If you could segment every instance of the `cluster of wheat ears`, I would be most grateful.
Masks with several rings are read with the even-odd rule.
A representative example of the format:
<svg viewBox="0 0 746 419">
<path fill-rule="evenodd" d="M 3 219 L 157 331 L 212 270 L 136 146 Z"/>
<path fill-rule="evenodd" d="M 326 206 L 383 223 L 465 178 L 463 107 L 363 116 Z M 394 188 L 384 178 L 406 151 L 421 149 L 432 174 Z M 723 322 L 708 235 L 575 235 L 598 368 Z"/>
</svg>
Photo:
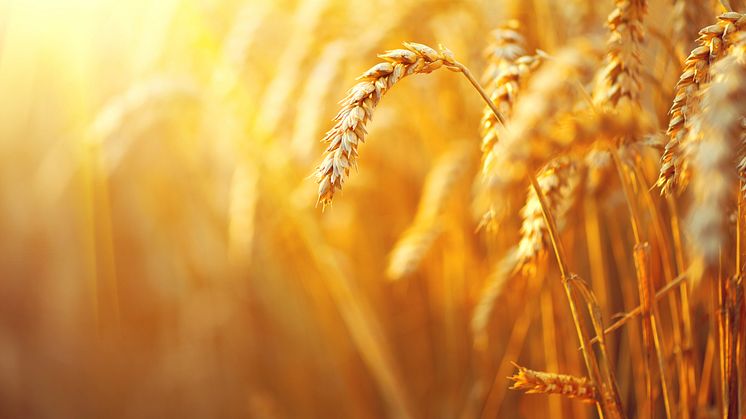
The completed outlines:
<svg viewBox="0 0 746 419">
<path fill-rule="evenodd" d="M 609 17 L 607 42 L 587 37 L 549 51 L 530 51 L 520 25 L 510 20 L 495 30 L 486 49 L 487 64 L 480 83 L 449 49 L 405 41 L 403 47 L 377 55 L 382 61 L 363 73 L 344 99 L 324 142 L 327 148 L 316 170 L 319 206 L 328 207 L 358 164 L 359 151 L 377 106 L 386 93 L 407 76 L 445 69 L 465 76 L 485 102 L 481 125 L 481 170 L 474 183 L 472 208 L 481 221 L 478 233 L 497 241 L 514 240 L 496 261 L 472 310 L 471 331 L 477 351 L 489 351 L 489 326 L 498 297 L 517 280 L 531 285 L 557 270 L 567 302 L 543 300 L 541 304 L 568 304 L 587 376 L 566 375 L 559 371 L 539 372 L 518 365 L 511 388 L 532 393 L 554 393 L 594 403 L 600 417 L 691 417 L 716 413 L 725 418 L 741 417 L 746 397 L 746 311 L 744 307 L 743 234 L 746 157 L 746 16 L 725 1 L 725 11 L 699 30 L 695 45 L 685 58 L 676 43 L 668 42 L 670 60 L 682 68 L 664 115 L 650 92 L 661 91 L 645 52 L 651 36 L 661 37 L 656 22 L 646 22 L 647 0 L 617 0 Z M 439 233 L 448 201 L 468 165 L 469 153 L 457 149 L 444 157 L 428 176 L 415 219 L 392 250 L 387 275 L 397 281 L 414 272 Z M 599 237 L 597 216 L 615 202 L 624 202 L 615 227 L 620 237 Z M 603 317 L 609 289 L 622 291 L 637 307 L 620 314 L 616 320 Z M 494 383 L 487 385 L 483 418 L 492 416 L 507 371 L 500 367 Z M 604 264 L 599 249 L 617 247 L 606 242 L 632 236 L 631 246 L 615 261 Z M 616 375 L 620 357 L 633 363 L 633 385 L 620 389 Z M 580 278 L 576 266 L 591 264 L 591 278 Z M 585 234 L 588 253 L 577 251 L 576 236 Z M 670 12 L 681 13 L 694 2 L 675 2 Z M 622 345 L 616 334 L 627 332 L 624 354 L 612 357 Z M 617 284 L 605 279 L 616 268 Z M 628 254 L 633 272 L 622 267 Z"/>
</svg>

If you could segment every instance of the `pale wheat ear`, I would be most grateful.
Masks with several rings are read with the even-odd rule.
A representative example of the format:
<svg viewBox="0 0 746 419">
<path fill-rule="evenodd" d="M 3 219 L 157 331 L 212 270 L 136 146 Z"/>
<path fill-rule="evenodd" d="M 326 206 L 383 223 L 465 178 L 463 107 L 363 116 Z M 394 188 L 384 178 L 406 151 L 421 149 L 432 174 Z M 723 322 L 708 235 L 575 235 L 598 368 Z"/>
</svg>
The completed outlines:
<svg viewBox="0 0 746 419">
<path fill-rule="evenodd" d="M 691 163 L 691 194 L 694 200 L 686 223 L 691 237 L 690 246 L 698 261 L 692 279 L 696 282 L 706 270 L 717 270 L 721 247 L 727 244 L 729 233 L 727 216 L 723 209 L 735 206 L 735 197 L 732 191 L 738 189 L 738 163 L 733 156 L 738 156 L 743 145 L 742 137 L 743 133 L 742 121 L 746 111 L 746 36 L 742 35 L 734 39 L 737 44 L 728 56 L 713 65 L 711 70 L 713 78 L 701 94 L 702 110 L 692 121 L 687 140 L 689 148 L 687 155 Z"/>
<path fill-rule="evenodd" d="M 443 231 L 443 223 L 448 205 L 453 199 L 466 174 L 472 170 L 474 165 L 476 146 L 462 141 L 453 145 L 436 163 L 426 176 L 416 215 L 413 221 L 401 235 L 390 253 L 385 275 L 392 281 L 399 280 L 411 274 L 418 268 L 436 240 Z"/>
<path fill-rule="evenodd" d="M 487 58 L 488 64 L 482 77 L 486 92 L 492 104 L 484 106 L 480 126 L 482 157 L 482 176 L 487 178 L 494 169 L 494 150 L 500 135 L 500 130 L 504 128 L 492 108 L 496 107 L 505 118 L 509 120 L 514 103 L 527 80 L 541 62 L 540 54 L 532 55 L 527 55 L 525 48 L 525 38 L 519 33 L 520 25 L 515 21 L 509 21 L 492 32 L 492 39 L 484 54 Z M 498 222 L 495 216 L 494 204 L 489 203 L 483 215 L 480 224 L 495 229 Z M 488 202 L 491 200 L 482 187 L 478 193 L 482 194 L 481 199 Z"/>
</svg>

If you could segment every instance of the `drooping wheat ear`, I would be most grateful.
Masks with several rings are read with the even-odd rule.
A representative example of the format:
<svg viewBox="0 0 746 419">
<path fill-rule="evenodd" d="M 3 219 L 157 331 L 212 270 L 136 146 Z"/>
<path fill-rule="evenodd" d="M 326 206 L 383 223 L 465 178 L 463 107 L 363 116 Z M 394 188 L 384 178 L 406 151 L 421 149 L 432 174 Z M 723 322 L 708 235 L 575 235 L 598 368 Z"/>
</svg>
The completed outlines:
<svg viewBox="0 0 746 419">
<path fill-rule="evenodd" d="M 398 280 L 414 272 L 435 241 L 442 231 L 442 219 L 449 199 L 454 196 L 454 189 L 458 187 L 459 183 L 473 165 L 475 149 L 465 144 L 455 144 L 453 148 L 440 159 L 427 175 L 415 218 L 396 243 L 390 255 L 389 262 L 386 273 L 389 279 Z"/>
<path fill-rule="evenodd" d="M 601 104 L 609 104 L 615 107 L 621 99 L 626 98 L 635 103 L 639 103 L 640 83 L 639 76 L 641 63 L 640 52 L 640 45 L 643 41 L 643 26 L 642 22 L 646 11 L 646 0 L 616 0 L 614 9 L 609 16 L 607 21 L 610 29 L 608 44 L 607 62 L 602 72 L 602 87 L 595 91 L 595 102 Z"/>
<path fill-rule="evenodd" d="M 318 202 L 325 206 L 331 203 L 335 191 L 341 188 L 351 168 L 356 166 L 358 144 L 364 141 L 366 132 L 365 125 L 373 117 L 373 111 L 384 94 L 400 80 L 408 75 L 429 73 L 443 66 L 454 71 L 460 71 L 451 53 L 444 49 L 437 51 L 425 45 L 414 43 L 404 43 L 405 49 L 392 50 L 378 56 L 385 61 L 375 65 L 358 77 L 359 83 L 353 87 L 341 102 L 342 108 L 334 119 L 335 125 L 326 134 L 323 141 L 328 143 L 324 159 L 316 170 L 316 178 L 318 185 Z"/>
<path fill-rule="evenodd" d="M 495 212 L 502 212 L 505 204 L 505 192 L 525 184 L 529 174 L 533 174 L 553 156 L 558 147 L 549 134 L 551 123 L 558 114 L 570 111 L 574 108 L 580 94 L 579 90 L 583 83 L 591 78 L 595 66 L 598 60 L 597 50 L 585 43 L 562 50 L 532 76 L 525 90 L 516 102 L 510 123 L 501 133 L 501 140 L 494 145 L 490 158 L 495 169 L 483 175 L 483 186 L 490 197 L 491 205 L 500 209 Z"/>
<path fill-rule="evenodd" d="M 682 190 L 686 185 L 687 179 L 685 167 L 686 163 L 684 155 L 685 143 L 688 137 L 687 133 L 690 128 L 690 120 L 696 113 L 698 106 L 696 99 L 697 93 L 708 79 L 710 74 L 710 66 L 720 58 L 730 45 L 732 37 L 746 26 L 746 15 L 739 13 L 731 12 L 720 15 L 716 24 L 703 28 L 697 41 L 699 46 L 692 50 L 685 63 L 684 68 L 676 87 L 676 92 L 670 112 L 670 119 L 667 132 L 669 139 L 661 159 L 661 166 L 657 184 L 661 189 L 662 193 L 669 194 L 676 189 Z"/>
<path fill-rule="evenodd" d="M 699 275 L 693 278 L 696 282 L 705 269 L 718 266 L 720 250 L 728 238 L 728 218 L 726 208 L 732 207 L 736 203 L 732 192 L 736 189 L 738 169 L 735 165 L 740 162 L 733 156 L 739 155 L 743 145 L 742 138 L 743 132 L 742 121 L 746 111 L 746 35 L 738 38 L 740 42 L 728 56 L 712 66 L 713 80 L 702 93 L 702 109 L 700 114 L 692 120 L 692 127 L 688 134 L 689 138 L 692 179 L 691 191 L 693 198 L 687 225 L 692 238 L 690 244 L 699 264 L 693 271 Z"/>
<path fill-rule="evenodd" d="M 518 369 L 518 373 L 508 378 L 514 382 L 510 388 L 513 390 L 522 390 L 529 394 L 558 394 L 585 402 L 590 403 L 595 403 L 597 399 L 596 390 L 588 378 L 569 375 L 536 371 L 514 364 Z"/>
</svg>

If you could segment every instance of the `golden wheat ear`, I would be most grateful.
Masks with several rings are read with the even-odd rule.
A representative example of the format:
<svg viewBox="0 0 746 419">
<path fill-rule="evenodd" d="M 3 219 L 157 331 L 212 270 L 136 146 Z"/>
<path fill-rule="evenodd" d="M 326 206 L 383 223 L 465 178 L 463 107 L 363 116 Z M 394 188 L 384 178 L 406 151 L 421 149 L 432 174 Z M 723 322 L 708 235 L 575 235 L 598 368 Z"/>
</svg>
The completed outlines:
<svg viewBox="0 0 746 419">
<path fill-rule="evenodd" d="M 670 119 L 667 131 L 669 139 L 661 159 L 661 166 L 657 184 L 661 189 L 661 193 L 669 194 L 675 190 L 681 190 L 686 187 L 689 179 L 688 170 L 688 160 L 686 156 L 687 143 L 689 139 L 688 133 L 691 127 L 690 121 L 695 117 L 699 109 L 698 98 L 698 93 L 709 79 L 711 65 L 718 61 L 727 51 L 731 47 L 733 38 L 746 27 L 746 14 L 730 12 L 719 16 L 716 24 L 708 26 L 699 31 L 700 35 L 697 41 L 697 47 L 693 49 L 685 61 L 684 68 L 675 89 L 675 96 L 669 113 Z"/>
<path fill-rule="evenodd" d="M 543 60 L 538 50 L 536 55 L 527 55 L 525 46 L 526 40 L 520 32 L 520 26 L 517 21 L 511 20 L 502 25 L 492 32 L 491 41 L 486 49 L 485 54 L 488 64 L 482 78 L 485 85 L 485 90 L 492 103 L 505 118 L 509 118 L 515 101 L 526 81 Z M 480 126 L 482 157 L 482 176 L 486 178 L 491 171 L 495 170 L 493 152 L 499 138 L 499 133 L 502 125 L 493 111 L 491 106 L 484 106 Z M 482 221 L 480 225 L 495 231 L 499 222 L 496 218 L 496 212 L 484 188 L 479 188 L 478 193 L 482 196 L 476 197 L 478 201 L 487 203 L 488 207 L 479 209 Z"/>
<path fill-rule="evenodd" d="M 414 74 L 426 74 L 444 66 L 458 72 L 452 54 L 443 48 L 439 51 L 424 45 L 406 41 L 403 49 L 391 50 L 379 55 L 384 61 L 373 66 L 358 77 L 359 83 L 352 88 L 341 102 L 342 108 L 334 118 L 335 124 L 326 134 L 322 140 L 328 144 L 322 161 L 315 171 L 318 188 L 318 202 L 324 207 L 331 203 L 335 192 L 341 189 L 345 180 L 349 174 L 350 168 L 355 167 L 357 162 L 359 144 L 365 140 L 367 123 L 372 119 L 374 110 L 385 93 L 404 77 Z"/>
<path fill-rule="evenodd" d="M 596 390 L 588 378 L 584 377 L 578 377 L 570 375 L 536 371 L 520 366 L 514 363 L 519 372 L 507 378 L 513 382 L 511 390 L 521 390 L 528 394 L 557 394 L 574 399 L 589 403 L 593 403 L 597 401 Z"/>
<path fill-rule="evenodd" d="M 616 106 L 621 100 L 626 99 L 634 103 L 639 103 L 640 86 L 640 69 L 641 65 L 640 48 L 643 41 L 643 18 L 646 12 L 647 4 L 646 0 L 616 0 L 614 9 L 609 16 L 607 21 L 610 31 L 606 64 L 602 71 L 602 81 L 601 88 L 595 90 L 594 99 L 596 103 Z"/>
</svg>

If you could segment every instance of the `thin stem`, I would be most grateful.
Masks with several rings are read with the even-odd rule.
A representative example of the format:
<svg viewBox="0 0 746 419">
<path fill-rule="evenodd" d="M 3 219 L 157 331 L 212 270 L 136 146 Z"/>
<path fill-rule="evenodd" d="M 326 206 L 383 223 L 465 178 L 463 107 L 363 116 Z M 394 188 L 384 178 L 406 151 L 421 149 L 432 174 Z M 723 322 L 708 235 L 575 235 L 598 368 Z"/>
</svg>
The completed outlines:
<svg viewBox="0 0 746 419">
<path fill-rule="evenodd" d="M 576 276 L 569 273 L 563 248 L 561 244 L 555 222 L 549 210 L 547 202 L 535 176 L 530 173 L 529 178 L 540 204 L 547 229 L 559 267 L 564 288 L 570 307 L 575 327 L 581 346 L 583 357 L 591 380 L 598 389 L 603 389 L 611 393 L 611 397 L 606 397 L 603 393 L 596 405 L 600 417 L 607 415 L 612 418 L 620 418 L 624 417 L 619 401 L 618 393 L 613 379 L 604 379 L 604 377 L 611 377 L 611 369 L 605 357 L 604 376 L 600 371 L 598 362 L 591 349 L 583 325 L 582 318 L 578 310 L 573 291 L 572 281 Z"/>
<path fill-rule="evenodd" d="M 669 292 L 677 287 L 677 286 L 686 284 L 687 274 L 686 271 L 668 283 L 657 292 L 655 296 L 655 301 L 657 302 L 663 299 Z M 608 334 L 618 329 L 628 321 L 641 313 L 641 306 L 638 305 L 637 307 L 627 313 L 625 313 L 613 324 L 604 330 L 604 335 Z M 592 339 L 589 343 L 595 343 L 599 341 L 599 337 L 597 336 Z"/>
<path fill-rule="evenodd" d="M 459 69 L 461 73 L 465 76 L 478 92 L 482 98 L 490 108 L 493 113 L 501 124 L 505 125 L 506 120 L 505 119 L 489 96 L 486 92 L 474 77 L 466 66 L 457 61 L 456 61 L 454 66 Z"/>
<path fill-rule="evenodd" d="M 567 267 L 565 253 L 559 238 L 558 230 L 555 222 L 549 211 L 549 208 L 542 190 L 536 178 L 532 173 L 529 177 L 533 188 L 536 194 L 540 204 L 550 239 L 558 264 L 561 276 L 564 279 L 568 278 L 569 271 Z"/>
</svg>

